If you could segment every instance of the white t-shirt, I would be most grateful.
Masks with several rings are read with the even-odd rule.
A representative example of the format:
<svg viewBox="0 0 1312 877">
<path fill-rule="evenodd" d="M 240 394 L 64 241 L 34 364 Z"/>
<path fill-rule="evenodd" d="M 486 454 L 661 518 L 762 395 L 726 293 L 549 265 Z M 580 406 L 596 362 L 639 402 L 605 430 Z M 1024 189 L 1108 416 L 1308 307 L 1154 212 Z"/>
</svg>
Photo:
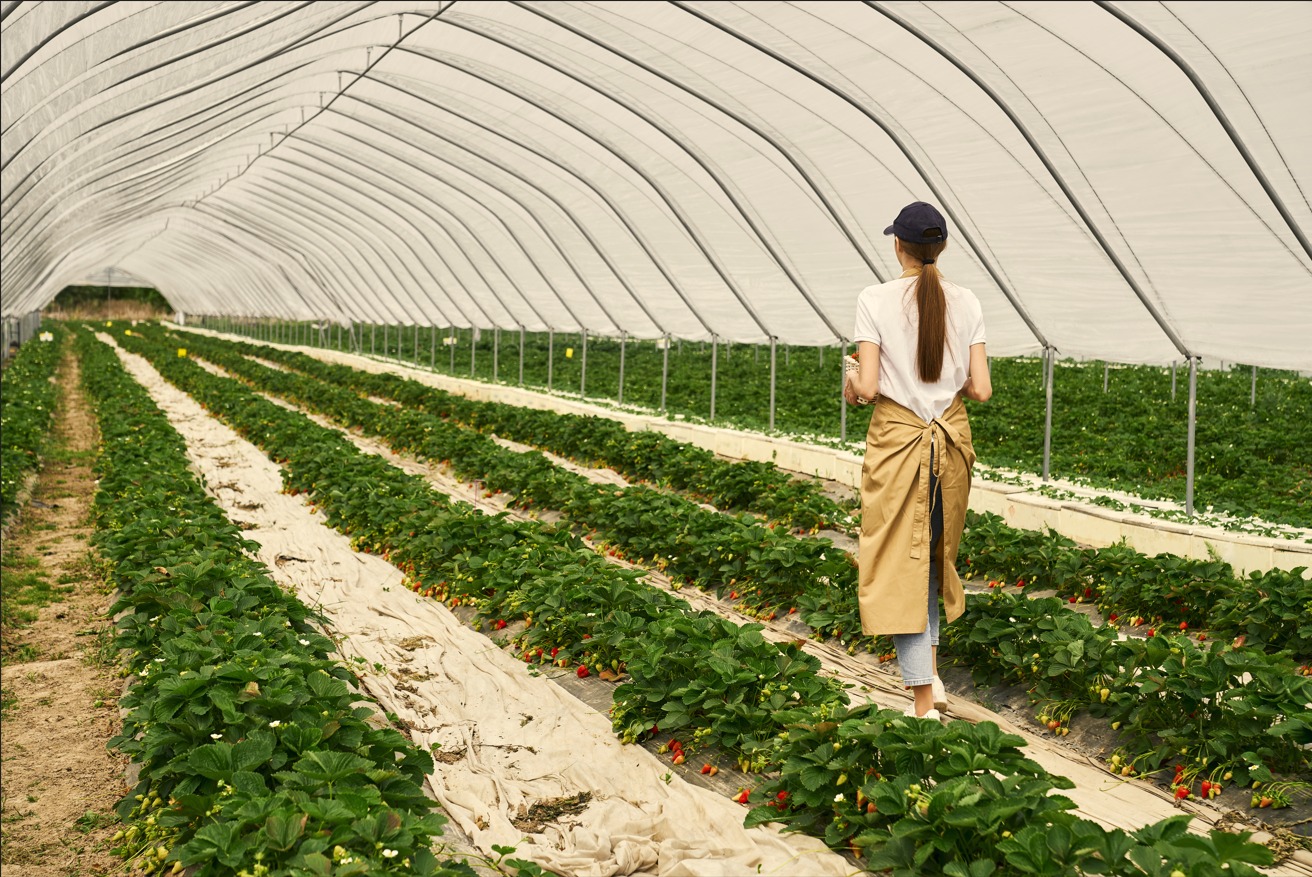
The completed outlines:
<svg viewBox="0 0 1312 877">
<path fill-rule="evenodd" d="M 928 423 L 944 413 L 965 382 L 969 371 L 969 347 L 985 341 L 985 330 L 981 306 L 972 291 L 946 280 L 942 280 L 947 304 L 947 340 L 940 379 L 931 385 L 921 381 L 916 368 L 918 317 L 914 293 L 918 275 L 864 288 L 858 298 L 854 340 L 877 343 L 880 349 L 879 393 L 910 409 Z"/>
</svg>

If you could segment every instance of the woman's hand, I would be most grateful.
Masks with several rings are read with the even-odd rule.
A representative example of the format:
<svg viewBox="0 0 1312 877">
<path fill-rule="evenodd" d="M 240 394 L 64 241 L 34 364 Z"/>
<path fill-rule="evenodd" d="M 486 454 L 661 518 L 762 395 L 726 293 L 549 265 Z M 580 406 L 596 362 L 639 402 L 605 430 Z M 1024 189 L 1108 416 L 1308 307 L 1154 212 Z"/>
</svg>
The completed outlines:
<svg viewBox="0 0 1312 877">
<path fill-rule="evenodd" d="M 851 373 L 848 373 L 845 379 L 843 393 L 844 397 L 848 404 L 853 405 L 857 405 L 861 404 L 852 382 Z"/>
</svg>

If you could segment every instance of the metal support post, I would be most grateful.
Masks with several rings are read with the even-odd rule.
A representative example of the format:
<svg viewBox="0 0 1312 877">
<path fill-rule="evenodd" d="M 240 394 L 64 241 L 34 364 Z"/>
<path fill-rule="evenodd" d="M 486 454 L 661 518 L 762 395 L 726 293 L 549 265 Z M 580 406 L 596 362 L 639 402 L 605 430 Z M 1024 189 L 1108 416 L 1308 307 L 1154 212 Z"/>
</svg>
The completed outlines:
<svg viewBox="0 0 1312 877">
<path fill-rule="evenodd" d="M 499 376 L 499 353 L 500 331 L 499 327 L 494 327 L 493 362 L 493 382 L 497 381 Z"/>
<path fill-rule="evenodd" d="M 620 341 L 619 373 L 617 403 L 623 405 L 624 376 L 626 345 L 626 332 L 622 331 Z"/>
<path fill-rule="evenodd" d="M 666 412 L 668 378 L 669 364 L 669 355 L 670 337 L 667 333 L 664 338 L 663 362 L 661 392 L 661 400 L 660 409 L 662 413 Z"/>
<path fill-rule="evenodd" d="M 1046 482 L 1049 478 L 1050 470 L 1050 457 L 1052 430 L 1053 393 L 1053 375 L 1055 356 L 1055 348 L 1047 348 L 1047 354 L 1045 378 L 1046 411 L 1042 475 L 1042 480 Z"/>
<path fill-rule="evenodd" d="M 1250 396 L 1250 408 L 1255 407 L 1257 374 L 1257 368 L 1254 364 L 1252 367 L 1252 376 Z"/>
<path fill-rule="evenodd" d="M 525 343 L 525 328 L 521 325 L 519 331 L 519 358 L 518 385 L 522 387 L 524 382 L 524 365 Z"/>
<path fill-rule="evenodd" d="M 787 369 L 790 365 L 790 345 L 784 345 L 785 359 L 785 368 Z"/>
<path fill-rule="evenodd" d="M 417 322 L 414 328 L 413 351 L 414 355 L 413 360 L 415 365 L 418 366 L 419 360 L 419 325 Z"/>
<path fill-rule="evenodd" d="M 776 360 L 776 338 L 772 335 L 770 338 L 770 396 L 769 419 L 769 428 L 772 432 L 775 427 L 776 399 L 776 381 L 777 377 Z"/>
<path fill-rule="evenodd" d="M 848 408 L 845 395 L 846 377 L 845 359 L 847 355 L 848 345 L 846 341 L 842 342 L 840 364 L 845 365 L 840 370 L 840 441 L 846 442 Z"/>
<path fill-rule="evenodd" d="M 718 374 L 718 337 L 713 333 L 711 344 L 711 372 L 710 395 L 710 407 L 709 420 L 714 422 L 716 413 L 716 405 Z"/>
<path fill-rule="evenodd" d="M 549 326 L 548 333 L 548 359 L 547 382 L 547 388 L 549 392 L 552 390 L 553 382 L 554 358 L 554 329 Z"/>
<path fill-rule="evenodd" d="M 477 344 L 477 333 L 475 327 L 471 326 L 470 330 L 471 338 L 471 349 L 470 372 L 471 377 L 475 377 L 476 350 Z"/>
<path fill-rule="evenodd" d="M 1176 395 L 1176 361 L 1173 359 L 1171 367 L 1171 398 L 1174 402 Z"/>
<path fill-rule="evenodd" d="M 435 372 L 436 337 L 436 326 L 434 323 L 430 328 L 430 371 Z"/>
<path fill-rule="evenodd" d="M 1197 367 L 1198 359 L 1192 356 L 1188 359 L 1190 368 L 1189 375 L 1188 426 L 1186 474 L 1186 514 L 1192 516 L 1194 512 L 1195 447 L 1196 417 L 1196 401 Z"/>
<path fill-rule="evenodd" d="M 449 338 L 450 342 L 449 347 L 450 360 L 449 369 L 449 374 L 454 375 L 454 369 L 456 342 L 457 335 L 456 328 L 453 324 L 450 329 L 450 333 Z"/>
<path fill-rule="evenodd" d="M 1103 390 L 1105 394 L 1108 390 L 1109 378 L 1109 364 L 1106 362 L 1104 362 L 1104 375 Z"/>
<path fill-rule="evenodd" d="M 372 323 L 371 324 L 371 355 L 376 354 L 377 325 Z"/>
<path fill-rule="evenodd" d="M 383 335 L 384 345 L 384 356 L 390 358 L 391 354 L 390 351 L 389 328 L 389 324 L 384 324 L 384 331 Z"/>
<path fill-rule="evenodd" d="M 587 350 L 587 339 L 588 337 L 586 327 L 581 330 L 581 366 L 580 389 L 580 397 L 585 396 L 586 378 Z"/>
</svg>

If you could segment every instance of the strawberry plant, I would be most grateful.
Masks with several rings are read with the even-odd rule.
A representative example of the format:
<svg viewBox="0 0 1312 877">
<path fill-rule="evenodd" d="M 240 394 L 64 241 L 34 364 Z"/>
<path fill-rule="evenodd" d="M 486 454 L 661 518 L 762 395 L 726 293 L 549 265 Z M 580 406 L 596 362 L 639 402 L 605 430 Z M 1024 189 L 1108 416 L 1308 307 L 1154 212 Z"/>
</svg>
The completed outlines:
<svg viewBox="0 0 1312 877">
<path fill-rule="evenodd" d="M 44 330 L 54 337 L 49 341 L 33 339 L 23 346 L 0 378 L 0 432 L 5 437 L 0 449 L 0 521 L 7 520 L 16 507 L 18 494 L 28 474 L 37 468 L 41 452 L 52 425 L 56 406 L 56 387 L 52 380 L 65 346 L 66 333 L 58 324 L 48 323 Z"/>
<path fill-rule="evenodd" d="M 677 759 L 701 742 L 717 741 L 756 769 L 775 765 L 801 786 L 765 789 L 774 805 L 765 817 L 823 806 L 828 820 L 852 789 L 867 817 L 881 779 L 914 799 L 898 819 L 943 819 L 936 834 L 952 840 L 931 847 L 945 873 L 963 873 L 975 858 L 960 858 L 970 819 L 977 818 L 984 792 L 1010 813 L 1022 830 L 1001 829 L 1017 840 L 1007 864 L 1028 862 L 1041 835 L 1063 838 L 1061 828 L 1047 829 L 1070 804 L 1047 793 L 1067 781 L 1048 777 L 1016 750 L 1016 743 L 989 726 L 944 728 L 893 714 L 860 717 L 850 754 L 861 766 L 849 771 L 836 762 L 842 741 L 808 761 L 785 747 L 791 736 L 808 730 L 827 735 L 839 727 L 842 693 L 816 675 L 814 661 L 790 647 L 768 646 L 755 626 L 736 627 L 721 619 L 690 612 L 682 602 L 648 587 L 647 608 L 620 581 L 637 585 L 634 574 L 611 567 L 563 530 L 474 513 L 465 505 L 448 503 L 419 480 L 357 451 L 340 437 L 187 362 L 147 349 L 164 372 L 284 463 L 288 490 L 308 493 L 334 525 L 349 531 L 360 546 L 389 555 L 421 587 L 454 602 L 470 599 L 482 618 L 524 622 L 514 644 L 532 659 L 560 658 L 567 667 L 588 666 L 590 643 L 607 643 L 622 657 L 629 680 L 616 691 L 615 728 L 627 739 L 678 729 Z M 1140 838 L 1070 829 L 1058 862 L 1073 856 L 1119 862 Z M 1222 841 L 1208 839 L 1192 861 L 1245 874 L 1245 861 L 1267 862 L 1265 851 L 1237 840 L 1222 850 Z M 888 866 L 902 870 L 899 856 L 919 854 L 898 840 L 899 831 L 868 824 L 857 848 L 888 857 Z M 1176 840 L 1184 831 L 1165 824 L 1143 830 L 1161 854 L 1187 857 Z M 960 737 L 961 750 L 948 752 L 934 736 L 934 729 Z M 818 833 L 841 845 L 848 821 L 840 815 L 837 830 Z M 885 737 L 880 718 L 898 726 L 901 741 Z M 585 591 L 601 590 L 601 601 L 589 605 Z M 560 574 L 535 593 L 532 582 Z M 862 734 L 869 735 L 865 751 L 855 744 Z M 1148 852 L 1137 852 L 1134 861 L 1147 861 Z M 820 771 L 803 774 L 808 763 Z"/>
<path fill-rule="evenodd" d="M 119 701 L 126 712 L 121 733 L 109 743 L 139 764 L 139 782 L 118 810 L 129 826 L 117 837 L 120 852 L 148 874 L 172 865 L 196 875 L 286 873 L 474 874 L 463 863 L 439 862 L 429 848 L 445 820 L 433 812 L 421 786 L 433 760 L 394 730 L 369 724 L 374 709 L 360 706 L 349 671 L 328 657 L 334 644 L 315 630 L 316 615 L 278 587 L 249 555 L 254 548 L 222 514 L 190 470 L 183 441 L 141 387 L 126 374 L 111 351 L 87 334 L 77 339 L 85 386 L 99 420 L 103 443 L 96 500 L 97 544 L 116 587 L 117 645 L 125 654 L 134 683 Z"/>
</svg>

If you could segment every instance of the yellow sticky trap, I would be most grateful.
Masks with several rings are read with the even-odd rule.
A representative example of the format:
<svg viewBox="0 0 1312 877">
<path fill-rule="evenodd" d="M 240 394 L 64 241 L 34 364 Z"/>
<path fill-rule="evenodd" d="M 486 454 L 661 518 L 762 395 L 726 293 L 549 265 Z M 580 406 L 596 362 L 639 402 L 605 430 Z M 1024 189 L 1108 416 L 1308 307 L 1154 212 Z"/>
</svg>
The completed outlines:
<svg viewBox="0 0 1312 877">
<path fill-rule="evenodd" d="M 187 357 L 187 352 L 186 348 L 181 348 L 181 347 L 177 349 L 177 354 L 179 358 L 183 358 Z"/>
<path fill-rule="evenodd" d="M 572 359 L 574 352 L 572 346 L 566 349 L 565 355 L 567 359 Z"/>
<path fill-rule="evenodd" d="M 105 324 L 106 327 L 111 327 L 113 326 L 113 322 L 108 320 Z"/>
</svg>

